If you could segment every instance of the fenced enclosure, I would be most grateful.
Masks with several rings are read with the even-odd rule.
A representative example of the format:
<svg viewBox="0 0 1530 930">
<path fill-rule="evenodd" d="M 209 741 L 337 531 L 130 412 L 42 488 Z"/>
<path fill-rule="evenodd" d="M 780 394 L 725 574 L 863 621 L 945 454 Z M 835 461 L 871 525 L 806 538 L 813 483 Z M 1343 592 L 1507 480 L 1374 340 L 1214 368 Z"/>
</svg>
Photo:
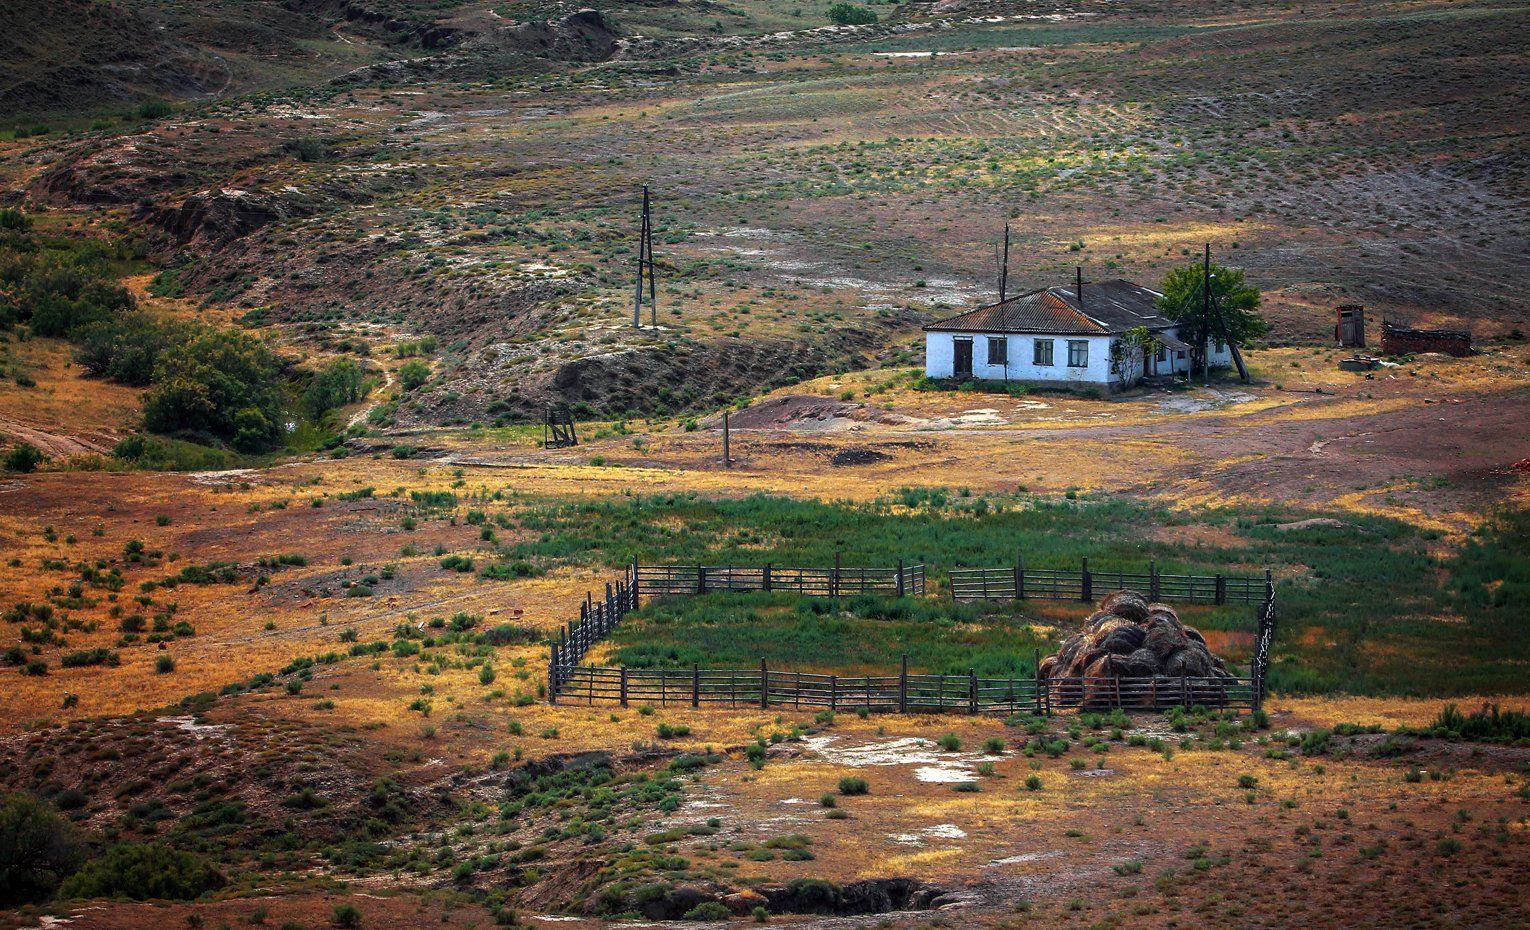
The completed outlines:
<svg viewBox="0 0 1530 930">
<path fill-rule="evenodd" d="M 1013 566 L 1000 568 L 951 568 L 948 573 L 952 600 L 961 603 L 1037 599 L 1093 601 L 1097 592 L 1127 589 L 1141 591 L 1152 601 L 1177 601 L 1214 604 L 1242 603 L 1261 604 L 1273 598 L 1273 583 L 1269 571 L 1263 577 L 1246 576 L 1167 574 L 1158 572 L 1156 562 L 1150 562 L 1146 572 L 1102 571 L 1091 569 L 1087 556 L 1078 570 L 1026 568 L 1022 556 Z"/>
<path fill-rule="evenodd" d="M 1162 574 L 1151 564 L 1147 572 L 1091 571 L 1086 558 L 1080 570 L 1026 570 L 1019 559 L 1013 569 L 953 569 L 950 573 L 952 599 L 961 602 L 1035 598 L 1091 601 L 1095 591 L 1134 588 L 1150 592 L 1149 598 L 1217 604 L 1257 602 L 1258 631 L 1249 676 L 1040 677 L 1039 658 L 1031 677 L 981 678 L 976 675 L 909 673 L 906 656 L 896 674 L 841 675 L 770 669 L 763 659 L 757 669 L 637 668 L 580 665 L 587 652 L 647 597 L 691 596 L 713 592 L 782 591 L 817 597 L 843 597 L 859 595 L 924 596 L 926 589 L 925 567 L 862 568 L 749 567 L 689 565 L 649 566 L 632 563 L 619 581 L 607 584 L 603 600 L 587 594 L 578 621 L 561 628 L 550 646 L 548 700 L 621 704 L 817 708 L 892 712 L 1047 713 L 1066 708 L 1159 710 L 1174 706 L 1260 709 L 1276 620 L 1275 589 L 1269 571 L 1263 578 Z"/>
</svg>

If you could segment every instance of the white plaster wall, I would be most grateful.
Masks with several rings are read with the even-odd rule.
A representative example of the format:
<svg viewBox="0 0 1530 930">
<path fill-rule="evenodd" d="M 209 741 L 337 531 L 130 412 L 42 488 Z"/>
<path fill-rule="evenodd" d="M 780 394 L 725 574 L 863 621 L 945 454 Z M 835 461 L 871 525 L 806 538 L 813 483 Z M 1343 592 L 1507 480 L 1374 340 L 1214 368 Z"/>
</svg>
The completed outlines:
<svg viewBox="0 0 1530 930">
<path fill-rule="evenodd" d="M 1115 380 L 1110 371 L 1109 336 L 1076 337 L 1005 334 L 1008 344 L 1009 366 L 987 364 L 989 334 L 971 334 L 973 345 L 973 378 L 988 380 L 1045 381 L 1105 385 Z M 954 376 L 955 334 L 943 332 L 927 332 L 926 337 L 926 375 L 932 378 L 950 378 Z M 1067 366 L 1068 352 L 1067 344 L 1071 337 L 1089 342 L 1088 367 L 1075 368 Z M 1037 339 L 1052 339 L 1054 346 L 1054 364 L 1050 366 L 1034 366 L 1034 344 Z"/>
</svg>

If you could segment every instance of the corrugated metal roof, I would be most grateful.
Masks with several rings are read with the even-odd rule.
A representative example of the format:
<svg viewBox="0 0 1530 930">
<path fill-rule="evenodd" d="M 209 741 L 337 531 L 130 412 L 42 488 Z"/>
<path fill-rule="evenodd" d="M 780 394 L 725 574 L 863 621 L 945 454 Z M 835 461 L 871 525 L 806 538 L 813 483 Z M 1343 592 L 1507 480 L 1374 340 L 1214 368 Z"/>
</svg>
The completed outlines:
<svg viewBox="0 0 1530 930">
<path fill-rule="evenodd" d="M 1162 294 L 1117 278 L 1117 280 L 1084 284 L 1082 304 L 1073 286 L 1044 288 L 931 323 L 923 328 L 928 331 L 1035 333 L 1094 335 L 1121 333 L 1142 325 L 1155 330 L 1176 325 L 1157 312 L 1156 301 Z"/>
</svg>

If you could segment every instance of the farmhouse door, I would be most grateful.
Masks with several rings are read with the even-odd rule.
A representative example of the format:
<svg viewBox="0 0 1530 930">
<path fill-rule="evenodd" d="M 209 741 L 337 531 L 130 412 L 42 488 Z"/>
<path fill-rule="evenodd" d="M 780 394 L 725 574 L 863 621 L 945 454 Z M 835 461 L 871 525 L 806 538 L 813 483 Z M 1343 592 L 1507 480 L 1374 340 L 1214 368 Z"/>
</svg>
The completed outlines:
<svg viewBox="0 0 1530 930">
<path fill-rule="evenodd" d="M 954 354 L 953 377 L 957 379 L 971 379 L 973 372 L 973 341 L 969 339 L 955 339 L 954 344 Z"/>
</svg>

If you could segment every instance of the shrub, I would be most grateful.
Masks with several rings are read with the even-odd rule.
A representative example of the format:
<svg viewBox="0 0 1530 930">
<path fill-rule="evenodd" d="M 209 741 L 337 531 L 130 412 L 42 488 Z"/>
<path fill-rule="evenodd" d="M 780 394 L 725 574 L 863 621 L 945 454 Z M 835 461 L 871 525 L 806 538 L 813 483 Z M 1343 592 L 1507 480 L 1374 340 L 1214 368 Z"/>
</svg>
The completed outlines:
<svg viewBox="0 0 1530 930">
<path fill-rule="evenodd" d="M 1026 789 L 1030 791 L 1039 791 L 1042 787 L 1041 779 L 1035 775 L 1026 777 L 1025 784 Z"/>
<path fill-rule="evenodd" d="M 728 920 L 731 916 L 731 912 L 727 906 L 717 901 L 706 901 L 697 905 L 685 913 L 681 919 L 687 920 L 706 921 Z"/>
<path fill-rule="evenodd" d="M 482 685 L 487 685 L 491 684 L 495 681 L 496 675 L 494 668 L 491 664 L 486 663 L 480 668 L 479 675 L 479 680 Z"/>
<path fill-rule="evenodd" d="M 865 779 L 854 776 L 847 776 L 840 779 L 838 785 L 839 792 L 843 795 L 864 795 L 869 793 L 869 785 Z"/>
<path fill-rule="evenodd" d="M 115 666 L 120 665 L 120 658 L 118 654 L 105 648 L 88 649 L 67 654 L 61 657 L 60 664 L 64 667 L 80 667 L 94 665 L 102 665 Z"/>
<path fill-rule="evenodd" d="M 361 914 L 355 906 L 348 903 L 336 904 L 332 911 L 331 920 L 335 926 L 343 928 L 355 928 L 361 926 Z"/>
<path fill-rule="evenodd" d="M 156 673 L 161 674 L 166 674 L 174 671 L 176 666 L 173 657 L 163 653 L 156 658 L 155 669 Z"/>
<path fill-rule="evenodd" d="M 4 458 L 4 466 L 6 470 L 19 473 L 29 473 L 35 471 L 45 457 L 40 450 L 28 443 L 21 443 L 7 452 Z"/>
<path fill-rule="evenodd" d="M 400 383 L 405 391 L 413 391 L 425 384 L 430 376 L 429 366 L 419 361 L 411 361 L 402 366 L 398 373 Z"/>
<path fill-rule="evenodd" d="M 329 362 L 313 376 L 303 394 L 303 402 L 310 415 L 317 418 L 327 411 L 360 400 L 363 394 L 364 373 L 360 365 L 350 358 L 340 358 Z"/>
<path fill-rule="evenodd" d="M 938 743 L 942 749 L 953 752 L 958 751 L 962 744 L 961 740 L 955 733 L 947 733 L 938 739 Z"/>
<path fill-rule="evenodd" d="M 62 884 L 58 893 L 63 898 L 127 897 L 136 900 L 156 899 L 191 900 L 224 886 L 225 877 L 198 855 L 156 844 L 123 843 L 112 847 Z"/>
<path fill-rule="evenodd" d="M 831 5 L 827 12 L 828 19 L 834 24 L 843 25 L 868 25 L 878 22 L 878 17 L 876 13 L 868 8 L 847 2 L 838 2 Z"/>
<path fill-rule="evenodd" d="M 152 383 L 156 364 L 161 355 L 171 347 L 183 344 L 203 331 L 201 327 L 183 322 L 157 319 L 143 313 L 133 312 L 84 326 L 70 335 L 76 344 L 74 359 L 88 374 L 130 386 L 143 387 Z"/>
<path fill-rule="evenodd" d="M 690 726 L 683 724 L 678 724 L 660 723 L 657 727 L 656 732 L 659 737 L 665 739 L 690 736 L 691 731 Z"/>
<path fill-rule="evenodd" d="M 47 898 L 58 887 L 59 883 L 78 868 L 83 858 L 83 847 L 72 826 L 43 802 L 28 794 L 0 795 L 0 906 L 12 906 Z"/>
</svg>

